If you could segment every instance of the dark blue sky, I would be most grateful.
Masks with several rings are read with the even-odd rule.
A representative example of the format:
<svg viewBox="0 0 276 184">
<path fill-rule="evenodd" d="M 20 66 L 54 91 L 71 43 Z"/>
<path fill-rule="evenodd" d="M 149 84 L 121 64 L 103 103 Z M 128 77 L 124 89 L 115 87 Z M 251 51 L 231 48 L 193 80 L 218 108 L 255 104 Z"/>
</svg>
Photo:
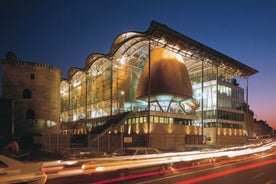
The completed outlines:
<svg viewBox="0 0 276 184">
<path fill-rule="evenodd" d="M 178 32 L 183 34 L 260 71 L 249 79 L 249 100 L 250 108 L 255 112 L 257 119 L 266 120 L 272 127 L 276 128 L 275 106 L 276 102 L 275 92 L 276 66 L 275 60 L 276 56 L 276 1 L 272 0 L 173 0 L 167 1 L 155 0 L 42 0 L 0 0 L 0 58 L 4 58 L 7 51 L 15 52 L 19 60 L 49 64 L 61 69 L 65 78 L 70 67 L 76 67 L 83 68 L 87 57 L 93 53 L 100 53 L 107 54 L 115 38 L 123 32 L 132 31 L 143 32 L 147 30 L 152 20 L 164 24 Z"/>
</svg>

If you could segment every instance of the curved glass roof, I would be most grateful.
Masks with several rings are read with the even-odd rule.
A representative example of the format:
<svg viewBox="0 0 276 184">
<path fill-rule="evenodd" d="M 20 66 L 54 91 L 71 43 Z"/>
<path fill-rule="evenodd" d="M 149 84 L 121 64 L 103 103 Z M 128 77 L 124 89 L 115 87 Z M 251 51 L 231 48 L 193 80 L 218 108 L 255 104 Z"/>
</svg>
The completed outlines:
<svg viewBox="0 0 276 184">
<path fill-rule="evenodd" d="M 188 68 L 197 68 L 201 66 L 202 61 L 219 67 L 226 70 L 236 76 L 248 77 L 258 72 L 257 70 L 250 67 L 213 49 L 202 44 L 190 38 L 171 29 L 164 25 L 158 23 L 153 20 L 151 24 L 147 31 L 143 33 L 139 33 L 131 32 L 122 34 L 116 38 L 112 45 L 111 50 L 109 56 L 116 58 L 133 56 L 133 53 L 136 51 L 149 46 L 149 42 L 150 40 L 151 49 L 157 47 L 162 47 L 177 53 L 183 56 Z"/>
<path fill-rule="evenodd" d="M 186 63 L 188 70 L 200 70 L 202 62 L 211 64 L 223 69 L 232 74 L 233 76 L 248 77 L 258 72 L 257 70 L 246 65 L 213 49 L 198 42 L 192 39 L 169 28 L 165 25 L 152 21 L 148 30 L 144 33 L 136 32 L 129 32 L 119 35 L 114 41 L 108 55 L 100 54 L 91 54 L 86 61 L 84 70 L 88 71 L 91 65 L 101 65 L 107 62 L 124 62 L 129 64 L 133 67 L 142 68 L 148 56 L 149 45 L 151 49 L 158 47 L 164 48 L 181 55 Z M 70 79 L 79 69 L 73 68 L 68 71 L 68 78 Z M 99 66 L 95 68 L 101 67 Z"/>
</svg>

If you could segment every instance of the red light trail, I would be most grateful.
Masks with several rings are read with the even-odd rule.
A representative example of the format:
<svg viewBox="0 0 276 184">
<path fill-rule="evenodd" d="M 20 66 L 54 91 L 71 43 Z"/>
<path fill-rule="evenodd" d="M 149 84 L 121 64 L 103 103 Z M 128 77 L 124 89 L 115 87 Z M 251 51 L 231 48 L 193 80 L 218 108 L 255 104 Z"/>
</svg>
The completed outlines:
<svg viewBox="0 0 276 184">
<path fill-rule="evenodd" d="M 272 159 L 274 160 L 270 160 L 261 162 L 248 165 L 243 166 L 236 168 L 230 169 L 223 171 L 215 173 L 202 176 L 198 177 L 183 181 L 175 183 L 178 184 L 191 184 L 200 182 L 216 178 L 226 175 L 251 169 L 262 166 L 270 164 L 276 163 L 276 159 Z"/>
</svg>

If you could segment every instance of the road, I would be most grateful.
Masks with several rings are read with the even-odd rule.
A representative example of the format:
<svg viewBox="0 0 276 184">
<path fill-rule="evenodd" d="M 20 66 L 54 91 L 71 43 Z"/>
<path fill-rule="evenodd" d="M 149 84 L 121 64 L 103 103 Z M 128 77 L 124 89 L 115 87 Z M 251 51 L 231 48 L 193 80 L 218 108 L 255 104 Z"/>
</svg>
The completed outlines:
<svg viewBox="0 0 276 184">
<path fill-rule="evenodd" d="M 276 183 L 276 152 L 268 154 L 261 154 L 253 155 L 249 157 L 236 159 L 214 163 L 209 165 L 207 164 L 190 169 L 186 169 L 183 167 L 161 178 L 145 178 L 133 181 L 129 181 L 128 183 L 143 184 L 148 183 L 155 184 L 153 183 L 164 184 L 172 183 L 179 184 L 190 184 L 194 183 L 205 184 L 269 184 Z"/>
<path fill-rule="evenodd" d="M 266 153 L 260 153 L 247 156 L 230 158 L 216 161 L 211 163 L 207 162 L 202 163 L 198 162 L 186 162 L 175 164 L 173 168 L 167 171 L 167 172 L 164 176 L 156 175 L 153 172 L 136 175 L 131 175 L 124 178 L 112 178 L 111 175 L 102 174 L 94 175 L 82 175 L 52 179 L 48 179 L 47 184 L 68 183 L 77 184 L 98 183 L 125 183 L 132 184 L 130 183 L 141 184 L 151 183 L 166 184 L 170 183 L 181 184 L 191 183 L 210 184 L 240 184 L 238 183 L 247 184 L 269 184 L 276 183 L 276 153 L 274 149 Z"/>
</svg>

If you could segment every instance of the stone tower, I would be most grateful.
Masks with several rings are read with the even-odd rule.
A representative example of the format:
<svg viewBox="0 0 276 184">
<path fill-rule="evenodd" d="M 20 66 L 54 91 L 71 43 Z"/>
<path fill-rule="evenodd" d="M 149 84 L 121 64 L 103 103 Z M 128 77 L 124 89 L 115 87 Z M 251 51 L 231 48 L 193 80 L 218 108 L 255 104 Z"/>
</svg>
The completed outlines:
<svg viewBox="0 0 276 184">
<path fill-rule="evenodd" d="M 2 59 L 2 99 L 9 99 L 13 101 L 13 118 L 12 116 L 13 124 L 13 133 L 15 136 L 30 135 L 40 135 L 50 133 L 59 133 L 60 98 L 60 90 L 61 70 L 49 65 L 36 63 L 34 62 L 18 61 L 16 55 L 7 54 L 6 59 Z"/>
</svg>

